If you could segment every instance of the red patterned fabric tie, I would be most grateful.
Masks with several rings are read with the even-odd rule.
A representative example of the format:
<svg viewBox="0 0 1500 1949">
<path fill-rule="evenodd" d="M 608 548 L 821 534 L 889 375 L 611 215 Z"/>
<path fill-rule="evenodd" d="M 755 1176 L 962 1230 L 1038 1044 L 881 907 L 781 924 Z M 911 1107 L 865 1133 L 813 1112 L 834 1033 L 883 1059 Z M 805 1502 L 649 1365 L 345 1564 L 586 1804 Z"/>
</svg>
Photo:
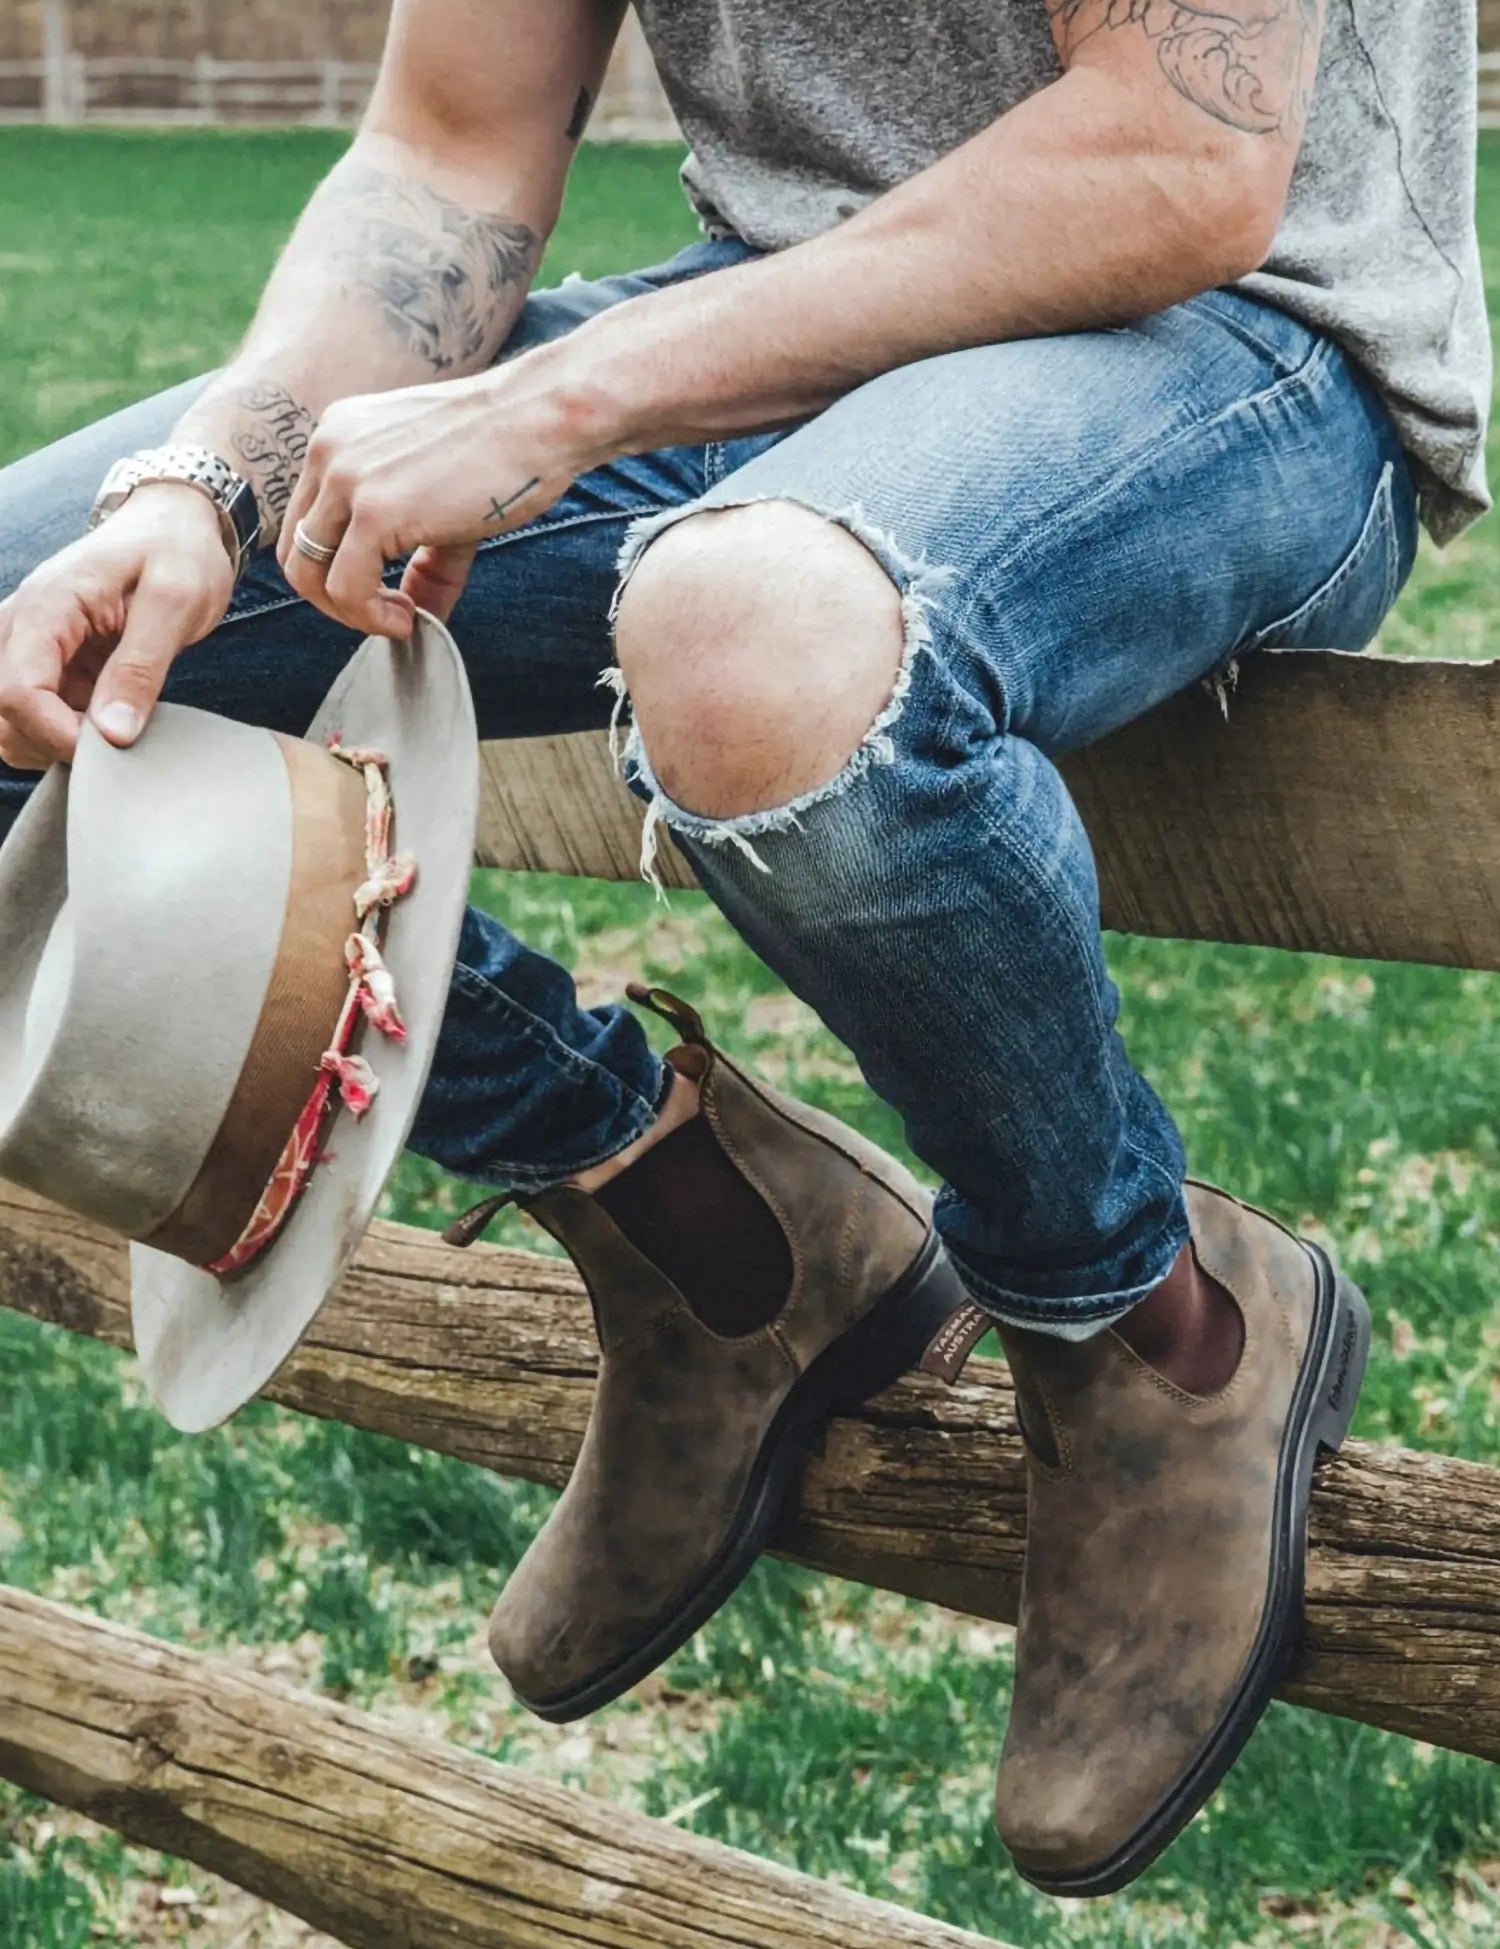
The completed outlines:
<svg viewBox="0 0 1500 1949">
<path fill-rule="evenodd" d="M 366 1059 L 350 1049 L 361 1018 L 396 1042 L 407 1037 L 392 979 L 379 951 L 383 914 L 415 885 L 417 868 L 410 856 L 391 854 L 394 808 L 387 775 L 388 759 L 375 749 L 343 747 L 335 733 L 328 745 L 332 756 L 363 772 L 366 788 L 366 879 L 352 896 L 356 928 L 344 945 L 350 985 L 330 1043 L 321 1058 L 317 1080 L 248 1225 L 228 1252 L 202 1269 L 224 1278 L 244 1270 L 267 1249 L 285 1226 L 316 1165 L 323 1160 L 322 1137 L 339 1101 L 356 1120 L 367 1112 L 378 1091 L 378 1079 Z"/>
</svg>

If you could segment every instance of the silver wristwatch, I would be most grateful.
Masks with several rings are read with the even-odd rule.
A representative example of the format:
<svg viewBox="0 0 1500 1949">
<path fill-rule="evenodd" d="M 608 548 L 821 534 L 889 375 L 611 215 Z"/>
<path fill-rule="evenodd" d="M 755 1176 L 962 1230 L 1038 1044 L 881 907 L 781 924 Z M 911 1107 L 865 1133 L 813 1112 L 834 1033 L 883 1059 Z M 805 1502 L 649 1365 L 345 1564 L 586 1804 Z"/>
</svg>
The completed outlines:
<svg viewBox="0 0 1500 1949">
<path fill-rule="evenodd" d="M 260 536 L 260 515 L 254 488 L 212 450 L 189 445 L 178 445 L 143 451 L 117 461 L 110 469 L 93 504 L 88 525 L 91 530 L 117 511 L 139 486 L 159 482 L 177 482 L 194 487 L 204 494 L 218 510 L 222 531 L 238 583 Z"/>
</svg>

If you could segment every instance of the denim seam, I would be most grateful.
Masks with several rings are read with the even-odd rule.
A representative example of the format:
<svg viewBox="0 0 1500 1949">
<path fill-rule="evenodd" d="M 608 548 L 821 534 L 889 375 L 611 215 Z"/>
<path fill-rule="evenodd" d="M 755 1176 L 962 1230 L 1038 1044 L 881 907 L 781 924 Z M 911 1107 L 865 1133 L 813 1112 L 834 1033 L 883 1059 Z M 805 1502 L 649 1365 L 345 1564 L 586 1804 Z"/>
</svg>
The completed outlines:
<svg viewBox="0 0 1500 1949">
<path fill-rule="evenodd" d="M 1241 341 L 1246 347 L 1261 354 L 1281 377 L 1292 377 L 1306 359 L 1290 361 L 1284 349 L 1274 345 L 1268 337 L 1263 338 L 1252 324 L 1222 308 L 1214 301 L 1221 293 L 1217 287 L 1186 301 L 1185 308 L 1192 311 L 1208 313 L 1227 332 Z M 1304 336 L 1316 339 L 1319 335 L 1310 327 L 1290 318 L 1290 314 L 1282 313 Z M 1234 292 L 1234 297 L 1263 309 L 1269 308 L 1246 293 Z"/>
<path fill-rule="evenodd" d="M 649 1100 L 622 1082 L 614 1072 L 571 1049 L 546 1022 L 473 969 L 459 963 L 453 971 L 453 984 L 487 1013 L 508 1016 L 508 1027 L 538 1046 L 547 1060 L 563 1073 L 595 1085 L 603 1080 L 621 1106 L 630 1106 L 631 1122 L 628 1143 L 648 1129 L 659 1114 L 674 1077 L 671 1066 L 662 1061 L 662 1075 L 656 1096 Z M 477 1182 L 489 1176 L 504 1176 L 536 1187 L 557 1181 L 555 1175 L 537 1173 L 535 1166 L 488 1157 L 479 1171 Z M 575 1173 L 616 1154 L 625 1144 L 617 1141 L 597 1156 L 574 1163 L 570 1170 Z"/>
<path fill-rule="evenodd" d="M 1308 613 L 1335 594 L 1349 580 L 1380 540 L 1387 541 L 1387 558 L 1381 610 L 1386 614 L 1395 600 L 1400 551 L 1396 536 L 1394 502 L 1394 463 L 1386 461 L 1354 546 L 1339 567 L 1289 614 L 1253 633 L 1246 641 L 1242 654 L 1266 645 L 1272 636 L 1296 628 Z"/>
<path fill-rule="evenodd" d="M 617 1155 L 651 1128 L 661 1115 L 675 1078 L 673 1067 L 664 1061 L 662 1082 L 656 1101 L 652 1106 L 633 1115 L 625 1126 L 626 1134 L 613 1140 L 609 1145 L 566 1166 L 547 1171 L 539 1171 L 534 1163 L 487 1157 L 471 1180 L 477 1182 L 507 1180 L 507 1188 L 525 1192 L 546 1190 Z M 645 1099 L 634 1096 L 634 1092 L 621 1091 L 622 1100 L 632 1096 L 637 1104 L 644 1105 Z"/>
<path fill-rule="evenodd" d="M 1087 973 L 1098 1027 L 1106 1036 L 1114 1032 L 1106 1018 L 1091 942 L 1085 937 L 1033 852 L 1016 836 L 1008 841 L 1012 854 L 1023 863 L 1034 886 L 1050 904 L 1083 962 Z M 1174 1197 L 1180 1195 L 1181 1183 L 1160 1161 L 1141 1149 L 1130 1137 L 1127 1129 L 1121 1140 L 1122 1146 L 1172 1190 Z M 1106 1072 L 1122 1128 L 1129 1125 L 1128 1111 L 1112 1069 Z M 986 829 L 997 837 L 1002 828 L 991 820 Z"/>
<path fill-rule="evenodd" d="M 626 1085 L 610 1070 L 573 1050 L 558 1034 L 554 1027 L 477 971 L 460 962 L 453 970 L 453 983 L 464 990 L 468 998 L 491 1014 L 508 1014 L 517 1029 L 545 1047 L 549 1052 L 564 1059 L 559 1066 L 573 1069 L 581 1078 L 606 1077 L 621 1096 L 645 1105 L 647 1099 Z"/>
<path fill-rule="evenodd" d="M 649 517 L 655 511 L 671 511 L 671 503 L 662 502 L 658 510 L 648 501 L 639 507 L 600 511 L 563 517 L 550 521 L 543 518 L 524 527 L 485 539 L 479 545 L 476 554 L 487 554 L 518 540 L 538 538 L 570 529 L 612 520 L 630 522 Z M 285 595 L 272 598 L 252 608 L 238 609 L 231 607 L 218 627 L 221 629 L 304 603 L 308 600 L 293 591 Z M 400 564 L 392 564 L 386 569 L 383 580 L 401 571 Z"/>
<path fill-rule="evenodd" d="M 604 1149 L 585 1157 L 558 1171 L 538 1172 L 534 1166 L 501 1159 L 486 1159 L 475 1182 L 503 1179 L 508 1181 L 507 1187 L 525 1193 L 541 1191 L 554 1188 L 568 1179 L 616 1156 L 650 1129 L 659 1118 L 674 1075 L 670 1065 L 665 1065 L 661 1096 L 652 1113 L 633 1118 L 626 1126 L 627 1134 Z"/>
<path fill-rule="evenodd" d="M 1331 362 L 1335 349 L 1333 341 L 1320 336 L 1313 350 L 1294 372 L 1280 376 L 1272 385 L 1242 397 L 1206 417 L 1194 420 L 1163 442 L 1141 447 L 1128 463 L 1117 468 L 1087 498 L 1067 505 L 1064 519 L 1073 527 L 1186 444 L 1244 415 L 1257 412 L 1299 392 L 1311 392 Z M 978 595 L 981 582 L 991 586 L 995 580 L 1011 575 L 1036 547 L 1035 535 L 1049 529 L 1049 547 L 1057 544 L 1055 531 L 1046 519 L 1032 524 L 1010 554 L 987 566 L 985 577 L 974 576 L 969 606 L 957 619 L 964 623 Z"/>
</svg>

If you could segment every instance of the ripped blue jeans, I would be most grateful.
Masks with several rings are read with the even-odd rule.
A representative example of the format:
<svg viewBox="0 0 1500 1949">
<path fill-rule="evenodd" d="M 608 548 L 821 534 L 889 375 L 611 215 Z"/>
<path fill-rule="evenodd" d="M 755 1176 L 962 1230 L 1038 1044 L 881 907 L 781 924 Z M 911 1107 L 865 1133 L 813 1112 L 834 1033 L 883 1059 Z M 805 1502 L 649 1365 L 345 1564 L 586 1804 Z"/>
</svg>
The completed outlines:
<svg viewBox="0 0 1500 1949">
<path fill-rule="evenodd" d="M 911 1149 L 942 1179 L 935 1220 L 972 1294 L 998 1317 L 1076 1337 L 1119 1317 L 1163 1276 L 1186 1238 L 1183 1147 L 1171 1116 L 1126 1055 L 1100 942 L 1094 859 L 1054 760 L 1263 645 L 1365 648 L 1409 573 L 1417 543 L 1415 491 L 1386 411 L 1337 347 L 1273 308 L 1218 290 L 1129 327 L 983 347 L 900 367 L 791 429 L 624 458 L 583 478 L 537 523 L 484 545 L 451 626 L 469 666 L 482 735 L 492 739 L 616 726 L 627 783 L 648 805 L 643 872 L 663 821 L 737 931 L 850 1048 L 871 1086 L 900 1113 Z M 763 499 L 796 502 L 853 531 L 901 590 L 905 649 L 890 699 L 840 773 L 789 804 L 733 818 L 706 818 L 668 799 L 653 771 L 612 653 L 610 621 L 624 580 L 661 529 L 696 513 Z M 613 1154 L 650 1127 L 672 1078 L 625 1006 L 581 1007 L 568 971 L 472 910 L 413 1147 L 447 1169 L 500 1187 L 539 1190 Z M 298 601 L 262 554 L 218 631 L 177 663 L 169 697 L 299 734 L 358 639 Z M 110 460 L 164 440 L 198 381 L 92 426 L 0 473 L 0 596 L 77 533 Z M 655 269 L 534 294 L 503 357 L 565 333 L 604 306 L 744 259 L 742 244 L 698 243 Z M 35 781 L 0 768 L 0 831 Z"/>
</svg>

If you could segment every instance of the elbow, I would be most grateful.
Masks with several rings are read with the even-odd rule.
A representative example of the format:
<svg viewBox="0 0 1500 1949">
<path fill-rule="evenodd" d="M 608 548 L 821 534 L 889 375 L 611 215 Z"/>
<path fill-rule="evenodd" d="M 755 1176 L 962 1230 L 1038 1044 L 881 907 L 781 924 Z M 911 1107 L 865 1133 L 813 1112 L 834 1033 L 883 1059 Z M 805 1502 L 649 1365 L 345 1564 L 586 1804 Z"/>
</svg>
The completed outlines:
<svg viewBox="0 0 1500 1949">
<path fill-rule="evenodd" d="M 1193 233 L 1194 275 L 1202 290 L 1234 282 L 1260 270 L 1272 251 L 1284 214 L 1287 183 L 1279 171 L 1272 177 L 1256 169 L 1225 167 L 1211 192 L 1198 198 Z"/>
</svg>

